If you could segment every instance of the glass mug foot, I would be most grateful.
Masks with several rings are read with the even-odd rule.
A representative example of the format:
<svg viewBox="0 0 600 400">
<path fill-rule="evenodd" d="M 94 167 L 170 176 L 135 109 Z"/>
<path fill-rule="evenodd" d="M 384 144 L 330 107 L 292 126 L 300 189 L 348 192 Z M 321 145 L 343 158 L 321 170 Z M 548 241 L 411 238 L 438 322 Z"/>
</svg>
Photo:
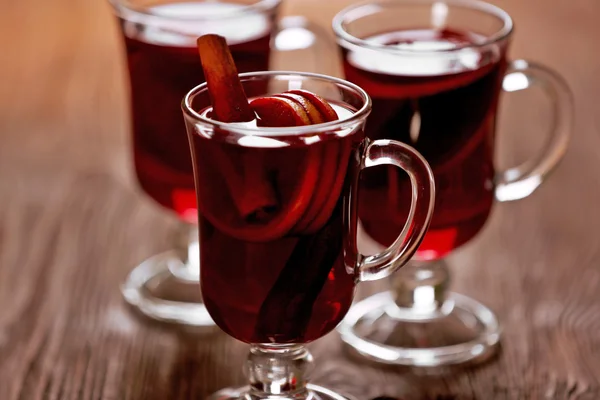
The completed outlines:
<svg viewBox="0 0 600 400">
<path fill-rule="evenodd" d="M 368 359 L 388 364 L 423 367 L 437 367 L 476 361 L 483 361 L 494 354 L 500 340 L 500 326 L 494 313 L 484 305 L 468 297 L 455 293 L 450 293 L 447 301 L 451 308 L 447 314 L 428 320 L 412 320 L 402 318 L 403 310 L 395 304 L 391 292 L 382 292 L 361 301 L 354 305 L 339 328 L 342 340 Z"/>
<path fill-rule="evenodd" d="M 307 382 L 314 363 L 311 353 L 303 345 L 251 345 L 249 355 L 245 367 L 245 372 L 250 384 L 242 388 L 228 389 L 221 390 L 209 397 L 209 400 L 260 400 L 264 399 L 273 400 L 354 400 L 354 398 L 339 394 L 325 388 L 311 384 Z"/>
<path fill-rule="evenodd" d="M 500 340 L 501 329 L 495 314 L 487 307 L 469 297 L 446 291 L 449 284 L 449 271 L 444 260 L 422 262 L 412 261 L 391 278 L 392 290 L 376 294 L 354 305 L 338 328 L 343 341 L 367 358 L 381 363 L 420 367 L 436 367 L 483 361 L 494 354 Z"/>
<path fill-rule="evenodd" d="M 180 253 L 174 250 L 156 255 L 146 260 L 131 271 L 121 288 L 124 299 L 132 306 L 151 319 L 166 322 L 198 327 L 211 327 L 215 325 L 202 301 L 198 282 L 199 278 L 197 273 L 187 271 L 181 260 Z"/>
<path fill-rule="evenodd" d="M 267 397 L 271 400 L 356 400 L 352 397 L 343 396 L 327 389 L 316 385 L 308 384 L 307 386 L 308 392 L 292 397 L 285 395 L 280 397 L 278 396 L 273 396 Z M 209 397 L 208 400 L 258 400 L 259 398 L 253 396 L 250 392 L 249 386 L 237 389 L 225 389 L 218 392 Z"/>
</svg>

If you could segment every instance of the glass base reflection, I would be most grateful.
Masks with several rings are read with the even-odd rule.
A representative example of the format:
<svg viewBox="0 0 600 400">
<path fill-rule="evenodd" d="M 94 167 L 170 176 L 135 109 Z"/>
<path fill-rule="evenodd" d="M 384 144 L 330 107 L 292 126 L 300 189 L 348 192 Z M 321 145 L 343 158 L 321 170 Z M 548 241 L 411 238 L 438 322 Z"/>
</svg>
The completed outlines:
<svg viewBox="0 0 600 400">
<path fill-rule="evenodd" d="M 225 389 L 218 392 L 208 398 L 208 400 L 258 400 L 262 399 L 275 400 L 355 400 L 354 398 L 340 395 L 320 386 L 310 384 L 306 386 L 309 391 L 292 395 L 287 394 L 282 396 L 270 395 L 267 397 L 258 397 L 251 392 L 249 387 L 245 387 L 237 389 Z"/>
<path fill-rule="evenodd" d="M 168 251 L 149 258 L 134 269 L 131 272 L 121 287 L 122 294 L 127 302 L 132 306 L 148 317 L 155 320 L 189 326 L 200 327 L 212 327 L 216 325 L 209 315 L 201 298 L 198 273 L 193 273 L 182 263 L 180 255 L 177 251 Z"/>
<path fill-rule="evenodd" d="M 484 361 L 493 355 L 499 344 L 501 330 L 497 319 L 493 312 L 482 304 L 468 297 L 455 293 L 448 293 L 445 303 L 438 313 L 429 318 L 415 318 L 410 310 L 400 308 L 395 302 L 392 292 L 382 292 L 356 303 L 338 328 L 343 341 L 352 347 L 366 358 L 381 363 L 420 367 L 434 367 Z"/>
</svg>

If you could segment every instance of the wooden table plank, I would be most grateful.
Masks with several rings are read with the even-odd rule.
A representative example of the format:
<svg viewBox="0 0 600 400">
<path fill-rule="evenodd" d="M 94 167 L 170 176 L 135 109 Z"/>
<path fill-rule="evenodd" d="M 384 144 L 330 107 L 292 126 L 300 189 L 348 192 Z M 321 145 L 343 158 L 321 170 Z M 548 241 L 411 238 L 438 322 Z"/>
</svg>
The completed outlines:
<svg viewBox="0 0 600 400">
<path fill-rule="evenodd" d="M 167 247 L 176 223 L 137 191 L 131 172 L 124 62 L 115 24 L 106 3 L 77 0 L 17 1 L 0 5 L 1 82 L 0 87 L 0 337 L 0 400 L 76 399 L 199 399 L 224 386 L 244 383 L 240 368 L 247 347 L 219 333 L 207 337 L 150 323 L 133 316 L 122 302 L 117 286 L 134 264 Z M 600 3 L 595 0 L 497 0 L 515 18 L 517 29 L 511 55 L 546 63 L 563 74 L 574 90 L 578 113 L 574 138 L 565 160 L 540 191 L 525 201 L 497 205 L 484 233 L 451 257 L 455 290 L 480 299 L 497 311 L 506 329 L 500 358 L 482 367 L 433 376 L 398 368 L 381 368 L 358 360 L 345 353 L 335 333 L 312 345 L 318 362 L 314 381 L 346 390 L 362 399 L 384 394 L 416 399 L 600 399 L 600 299 L 599 236 L 593 232 L 600 219 L 600 111 L 600 57 L 598 50 Z M 543 133 L 528 98 L 517 96 L 504 99 L 500 163 L 508 166 L 533 152 Z M 304 13 L 327 30 L 332 15 L 348 1 L 288 0 L 284 9 L 285 14 Z M 364 285 L 362 294 L 375 290 L 374 285 Z M 332 62 L 330 74 L 341 73 Z"/>
</svg>

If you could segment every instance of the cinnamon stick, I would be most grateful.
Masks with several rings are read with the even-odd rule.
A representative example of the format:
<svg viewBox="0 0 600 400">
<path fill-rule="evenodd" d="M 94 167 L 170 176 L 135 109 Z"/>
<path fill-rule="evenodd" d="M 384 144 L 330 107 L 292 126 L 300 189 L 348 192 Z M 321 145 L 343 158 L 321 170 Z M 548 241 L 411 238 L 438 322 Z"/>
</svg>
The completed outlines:
<svg viewBox="0 0 600 400">
<path fill-rule="evenodd" d="M 268 176 L 268 172 L 262 163 L 256 161 L 261 155 L 250 155 L 257 149 L 241 150 L 245 152 L 234 162 L 228 151 L 215 147 L 209 155 L 211 161 L 222 174 L 231 198 L 240 219 L 247 223 L 263 222 L 274 215 L 279 206 L 279 201 L 272 183 Z"/>
<path fill-rule="evenodd" d="M 224 37 L 212 34 L 202 35 L 197 40 L 197 45 L 207 85 L 215 119 L 222 122 L 248 122 L 254 120 L 256 116 L 251 108 L 238 75 L 237 69 L 231 53 Z"/>
<path fill-rule="evenodd" d="M 238 75 L 234 60 L 225 39 L 220 35 L 209 34 L 197 38 L 197 44 L 212 106 L 212 115 L 216 120 L 229 123 L 242 122 L 249 122 L 255 120 L 256 116 L 249 103 Z M 261 222 L 267 220 L 279 206 L 277 196 L 261 158 L 262 154 L 252 154 L 259 149 L 242 149 L 241 163 L 237 165 L 230 157 L 229 151 L 220 151 L 213 157 L 217 165 L 222 171 L 232 199 L 242 220 L 248 223 Z"/>
</svg>

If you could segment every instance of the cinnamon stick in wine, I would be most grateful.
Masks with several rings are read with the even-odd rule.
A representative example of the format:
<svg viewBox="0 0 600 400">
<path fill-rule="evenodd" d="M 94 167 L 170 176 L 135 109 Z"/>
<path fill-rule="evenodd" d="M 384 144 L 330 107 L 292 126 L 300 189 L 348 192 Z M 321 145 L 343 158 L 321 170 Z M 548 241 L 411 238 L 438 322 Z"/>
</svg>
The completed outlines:
<svg viewBox="0 0 600 400">
<path fill-rule="evenodd" d="M 232 56 L 225 39 L 220 35 L 208 34 L 197 39 L 197 45 L 211 101 L 213 118 L 219 121 L 229 123 L 255 121 L 256 116 L 249 103 L 241 82 Z M 237 165 L 223 152 L 213 158 L 224 175 L 233 201 L 241 218 L 246 222 L 258 222 L 268 217 L 278 209 L 278 199 L 270 180 L 262 159 L 262 154 L 255 154 L 253 149 L 243 149 L 244 155 L 241 159 L 241 165 Z"/>
<path fill-rule="evenodd" d="M 236 122 L 248 122 L 256 119 L 255 114 L 250 106 L 242 85 L 231 53 L 224 37 L 212 34 L 202 35 L 197 40 L 197 45 L 213 109 L 213 114 L 216 120 L 229 123 Z"/>
</svg>

